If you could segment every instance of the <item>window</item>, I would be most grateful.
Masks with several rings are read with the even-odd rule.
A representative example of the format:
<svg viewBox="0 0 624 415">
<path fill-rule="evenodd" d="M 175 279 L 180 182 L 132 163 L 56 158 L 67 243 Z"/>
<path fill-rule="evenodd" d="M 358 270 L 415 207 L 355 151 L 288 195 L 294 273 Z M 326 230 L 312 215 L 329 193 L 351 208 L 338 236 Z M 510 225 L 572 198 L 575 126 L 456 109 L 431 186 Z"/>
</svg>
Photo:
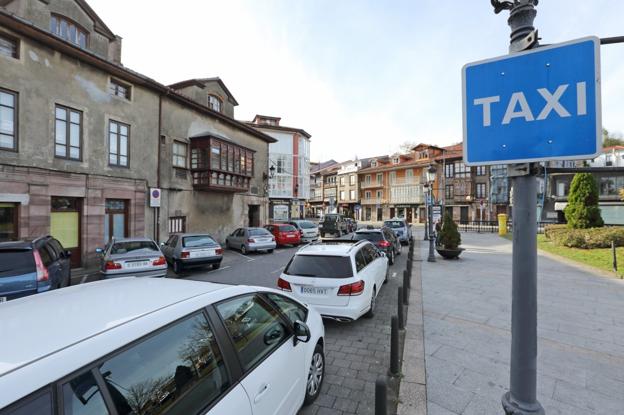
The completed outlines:
<svg viewBox="0 0 624 415">
<path fill-rule="evenodd" d="M 366 175 L 365 178 L 365 182 L 366 184 L 370 184 L 371 182 L 371 175 Z"/>
<path fill-rule="evenodd" d="M 557 181 L 556 184 L 556 192 L 557 192 L 556 196 L 560 197 L 564 197 L 567 196 L 568 192 L 568 183 L 565 181 Z"/>
<path fill-rule="evenodd" d="M 445 195 L 446 199 L 450 199 L 454 198 L 454 190 L 453 185 L 446 185 L 445 191 Z"/>
<path fill-rule="evenodd" d="M 484 183 L 477 183 L 476 186 L 476 198 L 482 199 L 486 198 L 486 184 Z"/>
<path fill-rule="evenodd" d="M 81 160 L 82 125 L 82 112 L 65 107 L 60 105 L 56 105 L 55 114 L 55 156 L 59 158 L 65 158 L 75 160 Z"/>
<path fill-rule="evenodd" d="M 350 200 L 354 200 L 356 199 L 355 190 L 350 190 Z"/>
<path fill-rule="evenodd" d="M 345 199 L 345 191 L 340 191 L 340 200 L 344 201 Z"/>
<path fill-rule="evenodd" d="M 376 181 L 378 184 L 382 183 L 383 179 L 383 175 L 382 173 L 378 173 L 376 176 Z"/>
<path fill-rule="evenodd" d="M 465 178 L 469 177 L 470 173 L 470 168 L 466 166 L 463 162 L 457 160 L 454 164 L 454 169 L 455 177 L 461 178 Z"/>
<path fill-rule="evenodd" d="M 0 35 L 0 55 L 2 55 L 13 58 L 19 58 L 19 44 L 17 40 L 13 38 L 4 35 Z"/>
<path fill-rule="evenodd" d="M 340 185 L 343 186 L 345 185 L 345 178 L 346 177 L 342 176 L 340 178 Z"/>
<path fill-rule="evenodd" d="M 486 166 L 476 166 L 476 175 L 479 176 L 485 176 L 486 174 Z"/>
<path fill-rule="evenodd" d="M 335 256 L 311 255 L 295 255 L 286 266 L 284 273 L 288 275 L 295 275 L 307 278 L 350 278 L 352 275 L 351 261 L 349 257 Z"/>
<path fill-rule="evenodd" d="M 378 164 L 377 161 L 372 161 L 371 163 L 371 167 L 377 167 Z"/>
<path fill-rule="evenodd" d="M 111 120 L 109 123 L 109 165 L 125 167 L 128 167 L 129 127 L 128 125 Z"/>
<path fill-rule="evenodd" d="M 454 177 L 454 166 L 451 162 L 450 164 L 445 164 L 445 176 L 446 178 L 450 178 Z"/>
<path fill-rule="evenodd" d="M 84 29 L 72 21 L 62 16 L 52 14 L 50 22 L 50 29 L 51 33 L 84 49 L 87 47 L 88 34 Z"/>
<path fill-rule="evenodd" d="M 395 164 L 399 164 L 400 160 L 400 158 L 398 157 L 394 157 L 392 161 L 394 165 Z"/>
<path fill-rule="evenodd" d="M 359 272 L 364 268 L 367 264 L 363 251 L 363 249 L 361 249 L 355 254 L 356 271 Z M 358 235 L 357 233 L 356 236 Z"/>
<path fill-rule="evenodd" d="M 371 197 L 372 193 L 370 191 L 366 191 L 365 194 L 365 198 L 367 199 L 371 199 Z"/>
<path fill-rule="evenodd" d="M 377 190 L 376 193 L 376 197 L 377 199 L 381 199 L 383 196 L 383 191 L 381 190 Z"/>
<path fill-rule="evenodd" d="M 608 196 L 617 195 L 616 177 L 600 177 L 600 196 Z"/>
<path fill-rule="evenodd" d="M 389 173 L 389 177 L 390 183 L 395 183 L 396 181 L 396 171 L 395 173 L 394 171 Z"/>
<path fill-rule="evenodd" d="M 103 414 L 109 413 L 100 390 L 97 384 L 92 372 L 88 371 L 74 378 L 62 386 L 63 406 L 63 411 L 65 414 L 78 415 Z"/>
<path fill-rule="evenodd" d="M 414 173 L 413 169 L 410 169 L 406 170 L 406 177 L 410 179 L 412 179 L 414 177 Z"/>
<path fill-rule="evenodd" d="M 187 144 L 177 141 L 173 141 L 173 158 L 172 162 L 174 167 L 185 168 L 187 167 Z"/>
<path fill-rule="evenodd" d="M 105 204 L 104 231 L 104 242 L 107 243 L 113 238 L 123 238 L 127 236 L 128 222 L 128 213 L 126 200 L 110 199 L 106 199 Z"/>
<path fill-rule="evenodd" d="M 1 89 L 0 90 L 0 149 L 17 150 L 17 103 L 18 97 L 16 93 Z"/>
<path fill-rule="evenodd" d="M 350 185 L 355 185 L 356 181 L 356 176 L 354 175 L 350 175 Z"/>
<path fill-rule="evenodd" d="M 109 90 L 110 94 L 116 96 L 124 98 L 130 101 L 131 95 L 131 87 L 128 85 L 114 79 L 110 79 Z"/>
<path fill-rule="evenodd" d="M 248 371 L 279 347 L 289 336 L 288 330 L 277 312 L 257 295 L 247 295 L 224 301 L 216 306 L 218 312 L 222 318 L 236 350 L 244 370 Z"/>
<path fill-rule="evenodd" d="M 51 415 L 54 413 L 52 397 L 52 393 L 49 389 L 45 389 L 42 391 L 31 394 L 27 397 L 22 399 L 15 404 L 9 407 L 6 412 L 3 409 L 3 415 L 30 415 L 34 414 L 41 415 Z"/>
<path fill-rule="evenodd" d="M 253 151 L 240 146 L 211 137 L 200 137 L 191 139 L 191 172 L 193 179 L 193 185 L 205 188 L 214 188 L 226 191 L 242 191 L 249 190 L 251 179 L 253 175 Z"/>
<path fill-rule="evenodd" d="M 127 414 L 198 413 L 220 396 L 230 385 L 224 361 L 209 323 L 203 313 L 197 313 L 172 325 L 125 350 L 106 361 L 99 368 L 105 383 L 113 396 L 118 398 L 113 400 L 119 414 Z"/>
<path fill-rule="evenodd" d="M 216 96 L 212 95 L 208 95 L 208 100 L 209 108 L 215 111 L 220 112 L 221 112 L 222 103 L 221 99 Z"/>
<path fill-rule="evenodd" d="M 186 217 L 184 216 L 178 216 L 176 217 L 170 217 L 168 221 L 168 232 L 171 233 L 182 233 L 186 232 Z"/>
<path fill-rule="evenodd" d="M 308 312 L 305 307 L 288 298 L 278 294 L 270 293 L 265 294 L 290 321 L 291 323 L 295 323 L 298 320 L 304 322 L 306 321 Z"/>
</svg>

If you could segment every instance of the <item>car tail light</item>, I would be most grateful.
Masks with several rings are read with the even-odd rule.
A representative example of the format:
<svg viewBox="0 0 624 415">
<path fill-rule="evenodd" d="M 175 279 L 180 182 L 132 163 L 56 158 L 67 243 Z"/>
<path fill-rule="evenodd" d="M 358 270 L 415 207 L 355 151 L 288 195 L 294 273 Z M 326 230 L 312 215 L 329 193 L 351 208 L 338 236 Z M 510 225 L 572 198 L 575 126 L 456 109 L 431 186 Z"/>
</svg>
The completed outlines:
<svg viewBox="0 0 624 415">
<path fill-rule="evenodd" d="M 153 261 L 152 264 L 154 266 L 159 266 L 167 264 L 164 256 L 160 256 L 158 259 Z"/>
<path fill-rule="evenodd" d="M 251 239 L 251 238 L 246 241 L 249 243 L 255 243 L 256 241 L 255 239 Z"/>
<path fill-rule="evenodd" d="M 49 274 L 47 269 L 44 265 L 42 261 L 41 257 L 38 251 L 34 249 L 34 255 L 36 267 L 37 281 L 39 282 L 48 281 L 49 279 Z"/>
<path fill-rule="evenodd" d="M 385 240 L 381 241 L 380 241 L 378 245 L 381 247 L 386 248 L 391 246 L 390 242 Z"/>
<path fill-rule="evenodd" d="M 122 265 L 113 261 L 107 261 L 105 264 L 105 269 L 108 270 L 113 270 L 122 269 Z"/>
<path fill-rule="evenodd" d="M 190 252 L 186 251 L 182 251 L 180 256 L 182 257 L 180 258 L 189 258 L 190 256 Z"/>
<path fill-rule="evenodd" d="M 223 253 L 223 249 L 221 248 L 217 248 L 215 251 L 215 253 L 220 255 L 221 254 Z"/>
<path fill-rule="evenodd" d="M 279 289 L 286 291 L 292 291 L 291 286 L 289 282 L 281 278 L 278 278 L 277 285 Z"/>
<path fill-rule="evenodd" d="M 362 294 L 365 285 L 364 281 L 361 280 L 351 284 L 343 285 L 339 288 L 338 293 L 339 296 L 356 296 Z"/>
</svg>

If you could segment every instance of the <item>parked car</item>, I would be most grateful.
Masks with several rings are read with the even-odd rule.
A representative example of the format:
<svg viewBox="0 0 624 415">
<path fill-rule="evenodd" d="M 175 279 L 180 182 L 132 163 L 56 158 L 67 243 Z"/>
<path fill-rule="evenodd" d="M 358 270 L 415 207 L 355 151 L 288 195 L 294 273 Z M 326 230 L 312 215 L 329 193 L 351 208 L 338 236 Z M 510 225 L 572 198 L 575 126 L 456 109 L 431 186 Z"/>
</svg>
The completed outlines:
<svg viewBox="0 0 624 415">
<path fill-rule="evenodd" d="M 64 249 L 58 240 L 50 236 L 46 236 L 29 241 L 0 242 L 0 303 L 17 298 L 71 285 L 70 252 Z"/>
<path fill-rule="evenodd" d="M 408 244 L 412 237 L 412 233 L 411 226 L 404 219 L 400 218 L 392 218 L 394 219 L 384 221 L 383 226 L 387 226 L 393 230 L 401 242 L 401 243 Z"/>
<path fill-rule="evenodd" d="M 392 230 L 386 227 L 382 227 L 381 229 L 362 229 L 355 232 L 352 237 L 353 240 L 367 240 L 374 244 L 379 249 L 385 253 L 388 259 L 390 266 L 394 264 L 396 256 L 401 254 L 401 249 L 402 247 L 400 242 Z"/>
<path fill-rule="evenodd" d="M 298 300 L 314 307 L 324 317 L 340 321 L 353 321 L 364 315 L 371 318 L 374 314 L 377 296 L 388 275 L 388 260 L 384 254 L 367 240 L 354 242 L 350 241 L 308 245 L 300 249 L 291 259 L 277 281 L 278 288 L 291 293 Z"/>
<path fill-rule="evenodd" d="M 253 227 L 248 228 L 239 228 L 226 237 L 226 247 L 229 249 L 239 249 L 243 255 L 250 252 L 265 251 L 272 253 L 276 246 L 275 237 L 267 230 L 263 228 Z"/>
<path fill-rule="evenodd" d="M 279 223 L 275 223 L 264 226 L 274 237 L 277 245 L 299 245 L 301 242 L 301 236 L 299 230 L 294 226 L 289 224 Z"/>
<path fill-rule="evenodd" d="M 113 239 L 103 248 L 96 249 L 96 252 L 100 254 L 100 274 L 102 278 L 114 278 L 131 276 L 140 277 L 165 277 L 167 272 L 167 263 L 163 254 L 155 242 L 151 239 L 142 237 L 135 238 Z"/>
<path fill-rule="evenodd" d="M 124 278 L 114 281 L 99 281 L 0 304 L 0 331 L 3 335 L 0 371 L 0 406 L 2 414 L 154 414 L 158 413 L 262 415 L 275 413 L 295 415 L 303 404 L 309 404 L 318 396 L 324 377 L 324 326 L 320 315 L 313 309 L 276 290 L 171 279 Z M 52 311 L 55 318 L 44 318 Z"/>
<path fill-rule="evenodd" d="M 326 214 L 323 219 L 319 224 L 319 229 L 321 237 L 325 237 L 325 234 L 334 234 L 340 237 L 345 234 L 349 232 L 348 225 L 345 219 L 342 215 L 338 214 Z"/>
<path fill-rule="evenodd" d="M 165 242 L 161 244 L 161 249 L 168 263 L 172 264 L 173 270 L 177 273 L 188 267 L 211 265 L 213 269 L 219 269 L 223 256 L 223 249 L 214 239 L 211 235 L 199 233 L 183 233 L 181 234 L 174 234 Z"/>
<path fill-rule="evenodd" d="M 299 230 L 301 242 L 307 242 L 305 243 L 313 242 L 319 240 L 319 233 L 318 226 L 314 222 L 307 220 L 292 220 L 284 223 L 292 225 Z"/>
</svg>

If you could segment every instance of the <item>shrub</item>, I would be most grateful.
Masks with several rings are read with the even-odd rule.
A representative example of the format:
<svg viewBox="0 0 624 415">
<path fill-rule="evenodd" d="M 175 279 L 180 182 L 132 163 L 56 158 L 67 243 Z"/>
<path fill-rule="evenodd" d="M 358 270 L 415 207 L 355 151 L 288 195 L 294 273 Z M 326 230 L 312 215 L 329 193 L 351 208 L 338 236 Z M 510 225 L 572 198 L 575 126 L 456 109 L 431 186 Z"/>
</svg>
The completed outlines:
<svg viewBox="0 0 624 415">
<path fill-rule="evenodd" d="M 446 213 L 444 217 L 442 228 L 439 235 L 439 243 L 446 249 L 457 249 L 461 243 L 461 237 L 456 224 L 449 213 Z"/>
<path fill-rule="evenodd" d="M 550 229 L 548 238 L 556 245 L 577 248 L 591 249 L 594 248 L 610 248 L 613 241 L 616 246 L 624 246 L 624 227 L 602 227 L 600 228 L 576 229 Z"/>
<path fill-rule="evenodd" d="M 568 229 L 567 225 L 565 224 L 554 224 L 550 225 L 546 225 L 544 228 L 544 235 L 546 239 L 552 239 L 553 234 L 562 230 L 564 230 Z"/>
<path fill-rule="evenodd" d="M 591 173 L 576 173 L 571 184 L 568 200 L 568 204 L 564 210 L 565 215 L 569 228 L 578 229 L 583 229 L 603 226 L 604 224 L 600 214 L 600 209 L 598 206 L 598 188 L 594 178 Z"/>
</svg>

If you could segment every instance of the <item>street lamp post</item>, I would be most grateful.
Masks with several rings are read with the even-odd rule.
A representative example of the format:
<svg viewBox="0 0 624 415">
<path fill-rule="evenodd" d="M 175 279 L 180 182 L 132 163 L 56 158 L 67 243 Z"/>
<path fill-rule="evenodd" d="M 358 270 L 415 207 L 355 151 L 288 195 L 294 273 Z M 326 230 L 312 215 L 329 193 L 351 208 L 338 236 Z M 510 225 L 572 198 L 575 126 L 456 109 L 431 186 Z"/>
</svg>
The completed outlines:
<svg viewBox="0 0 624 415">
<path fill-rule="evenodd" d="M 429 239 L 428 224 L 429 208 L 428 203 L 429 205 L 429 194 L 428 196 L 429 188 L 429 184 L 425 182 L 424 187 L 424 191 L 423 191 L 425 198 L 425 222 L 424 239 L 422 240 L 426 241 Z"/>
<path fill-rule="evenodd" d="M 427 173 L 427 177 L 429 184 L 429 192 L 430 196 L 429 209 L 429 222 L 428 226 L 429 240 L 429 253 L 427 261 L 430 262 L 436 262 L 435 255 L 434 245 L 433 226 L 433 215 L 432 211 L 433 203 L 433 186 L 435 181 L 436 173 L 436 168 L 433 164 L 428 167 Z"/>
</svg>

